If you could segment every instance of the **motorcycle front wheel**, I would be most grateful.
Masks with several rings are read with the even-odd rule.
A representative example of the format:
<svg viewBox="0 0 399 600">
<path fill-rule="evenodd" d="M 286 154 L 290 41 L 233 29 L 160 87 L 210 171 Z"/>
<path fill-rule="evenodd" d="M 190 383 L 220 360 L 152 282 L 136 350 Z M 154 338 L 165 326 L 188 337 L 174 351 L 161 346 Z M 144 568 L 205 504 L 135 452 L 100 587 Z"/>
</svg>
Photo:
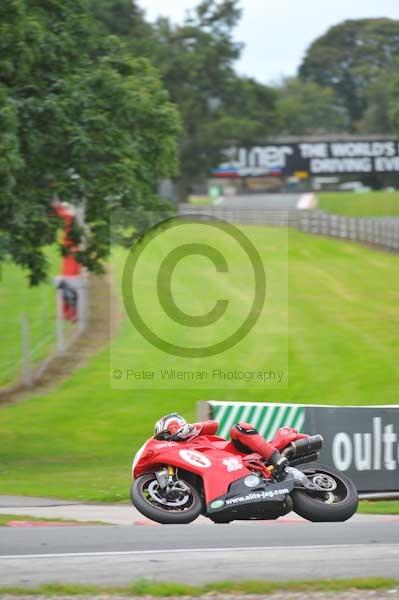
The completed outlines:
<svg viewBox="0 0 399 600">
<path fill-rule="evenodd" d="M 358 505 L 358 495 L 357 490 L 352 481 L 342 474 L 329 467 L 318 465 L 317 466 L 303 469 L 302 470 L 309 480 L 318 486 L 319 491 L 313 491 L 306 489 L 295 489 L 292 493 L 292 497 L 294 505 L 294 510 L 297 514 L 310 521 L 317 522 L 340 522 L 348 520 L 356 512 Z"/>
<path fill-rule="evenodd" d="M 162 524 L 186 524 L 190 523 L 198 517 L 202 511 L 202 502 L 198 491 L 189 483 L 180 478 L 174 482 L 173 489 L 167 490 L 162 490 L 157 480 L 156 476 L 152 473 L 148 473 L 137 478 L 133 483 L 131 487 L 131 499 L 132 503 L 143 515 L 152 520 Z"/>
</svg>

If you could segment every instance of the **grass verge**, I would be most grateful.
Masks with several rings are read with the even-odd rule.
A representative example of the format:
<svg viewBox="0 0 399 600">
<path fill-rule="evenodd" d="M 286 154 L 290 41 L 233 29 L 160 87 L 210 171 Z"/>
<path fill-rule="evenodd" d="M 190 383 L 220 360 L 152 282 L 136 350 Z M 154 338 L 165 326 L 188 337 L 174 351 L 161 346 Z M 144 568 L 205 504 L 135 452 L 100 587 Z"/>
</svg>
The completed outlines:
<svg viewBox="0 0 399 600">
<path fill-rule="evenodd" d="M 198 597 L 206 594 L 269 595 L 278 592 L 341 592 L 349 590 L 389 590 L 398 586 L 398 580 L 391 578 L 371 578 L 369 579 L 352 579 L 318 580 L 283 582 L 267 581 L 249 581 L 237 582 L 229 581 L 212 583 L 200 586 L 194 586 L 177 583 L 159 583 L 142 580 L 137 581 L 127 586 L 121 587 L 106 587 L 91 585 L 43 585 L 37 588 L 19 587 L 0 587 L 0 595 L 24 596 L 28 595 L 52 597 L 63 596 L 71 596 L 110 595 L 160 597 Z"/>
<path fill-rule="evenodd" d="M 360 501 L 358 512 L 366 514 L 376 514 L 395 515 L 399 515 L 399 501 L 380 501 L 376 502 L 372 501 Z"/>
<path fill-rule="evenodd" d="M 324 192 L 317 194 L 319 202 L 319 208 L 328 212 L 347 216 L 360 217 L 369 217 L 374 216 L 378 217 L 399 216 L 399 193 L 395 192 L 373 192 L 365 193 L 343 192 Z"/>
<path fill-rule="evenodd" d="M 30 522 L 57 523 L 69 524 L 90 525 L 106 525 L 106 523 L 97 521 L 95 522 L 91 521 L 89 522 L 77 521 L 68 519 L 68 520 L 60 518 L 54 518 L 34 517 L 26 515 L 20 515 L 0 514 L 0 526 L 7 526 L 10 521 L 16 521 L 21 522 L 26 521 Z"/>
<path fill-rule="evenodd" d="M 189 203 L 192 204 L 199 206 L 211 206 L 213 203 L 214 199 L 209 196 L 205 195 L 191 195 L 189 199 Z"/>
</svg>

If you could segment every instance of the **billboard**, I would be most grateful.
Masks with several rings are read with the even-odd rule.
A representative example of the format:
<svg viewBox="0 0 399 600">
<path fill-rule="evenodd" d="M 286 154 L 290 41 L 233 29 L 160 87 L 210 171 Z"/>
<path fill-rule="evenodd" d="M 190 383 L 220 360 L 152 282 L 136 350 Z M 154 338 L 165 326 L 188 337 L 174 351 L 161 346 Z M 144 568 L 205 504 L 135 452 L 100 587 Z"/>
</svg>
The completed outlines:
<svg viewBox="0 0 399 600">
<path fill-rule="evenodd" d="M 311 176 L 319 176 L 353 174 L 354 175 L 399 173 L 399 141 L 396 137 L 387 139 L 354 141 L 347 140 L 302 142 L 290 143 L 269 143 L 265 145 L 248 148 L 230 148 L 227 152 L 227 161 L 214 170 L 212 174 L 217 177 L 249 177 L 269 175 L 276 175 L 289 176 L 299 172 L 307 173 Z"/>
<path fill-rule="evenodd" d="M 305 421 L 305 431 L 312 433 L 320 432 L 323 436 L 325 443 L 320 458 L 321 463 L 332 465 L 337 469 L 346 473 L 355 483 L 360 491 L 399 491 L 399 407 L 386 408 L 346 407 L 307 407 Z"/>
<path fill-rule="evenodd" d="M 200 404 L 199 418 L 212 418 L 218 421 L 219 425 L 218 433 L 223 437 L 228 437 L 231 427 L 240 420 L 252 423 L 264 437 L 271 440 L 279 427 L 290 426 L 310 435 L 321 434 L 325 441 L 319 462 L 345 473 L 352 479 L 360 492 L 399 492 L 399 406 L 379 407 L 348 407 L 301 405 L 226 402 L 211 401 Z"/>
</svg>

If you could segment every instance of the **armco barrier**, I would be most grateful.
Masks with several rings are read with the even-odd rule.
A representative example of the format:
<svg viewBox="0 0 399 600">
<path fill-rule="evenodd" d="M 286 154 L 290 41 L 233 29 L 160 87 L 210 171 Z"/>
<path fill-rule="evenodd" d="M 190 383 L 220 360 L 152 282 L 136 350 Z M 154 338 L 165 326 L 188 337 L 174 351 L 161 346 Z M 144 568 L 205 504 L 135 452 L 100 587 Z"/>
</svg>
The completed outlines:
<svg viewBox="0 0 399 600">
<path fill-rule="evenodd" d="M 232 426 L 239 421 L 247 421 L 256 426 L 261 434 L 270 440 L 280 426 L 291 426 L 309 434 L 319 433 L 324 437 L 325 443 L 320 458 L 320 463 L 331 466 L 347 474 L 354 482 L 362 495 L 376 494 L 388 497 L 399 493 L 399 406 L 349 407 L 327 406 L 248 403 L 212 401 L 199 402 L 198 415 L 200 419 L 212 418 L 219 422 L 219 435 L 227 437 Z"/>
</svg>

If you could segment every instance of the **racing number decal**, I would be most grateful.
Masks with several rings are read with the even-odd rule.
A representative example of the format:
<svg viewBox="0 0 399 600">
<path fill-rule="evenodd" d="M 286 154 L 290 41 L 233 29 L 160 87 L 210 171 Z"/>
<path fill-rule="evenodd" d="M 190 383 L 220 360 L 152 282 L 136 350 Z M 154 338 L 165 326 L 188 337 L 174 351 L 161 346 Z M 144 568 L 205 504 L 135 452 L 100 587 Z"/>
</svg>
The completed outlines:
<svg viewBox="0 0 399 600">
<path fill-rule="evenodd" d="M 193 466 L 204 468 L 208 468 L 211 467 L 211 462 L 209 458 L 199 452 L 192 450 L 180 450 L 179 453 L 180 457 L 186 462 Z"/>
</svg>

